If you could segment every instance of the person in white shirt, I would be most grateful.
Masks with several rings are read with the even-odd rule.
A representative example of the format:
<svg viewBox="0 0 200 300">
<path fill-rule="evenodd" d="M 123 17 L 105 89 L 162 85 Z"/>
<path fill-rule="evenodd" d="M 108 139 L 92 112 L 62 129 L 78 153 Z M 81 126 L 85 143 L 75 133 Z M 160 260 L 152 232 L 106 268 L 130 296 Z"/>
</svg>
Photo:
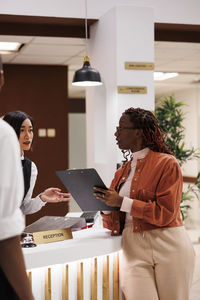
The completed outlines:
<svg viewBox="0 0 200 300">
<path fill-rule="evenodd" d="M 70 194 L 66 193 L 62 193 L 59 188 L 49 188 L 44 191 L 34 198 L 32 198 L 32 195 L 36 180 L 38 172 L 35 163 L 29 160 L 28 158 L 24 157 L 24 151 L 30 150 L 33 140 L 34 132 L 33 134 L 34 127 L 33 120 L 29 115 L 24 112 L 20 111 L 13 111 L 6 114 L 3 119 L 13 127 L 16 133 L 19 140 L 23 170 L 25 189 L 23 200 L 21 205 L 21 209 L 24 214 L 31 214 L 36 212 L 42 208 L 47 202 L 54 202 L 70 201 Z"/>
<path fill-rule="evenodd" d="M 30 288 L 28 279 L 26 274 L 23 256 L 20 243 L 20 235 L 25 227 L 24 220 L 20 207 L 23 195 L 23 179 L 20 161 L 19 146 L 14 132 L 12 128 L 2 120 L 0 118 L 0 166 L 1 164 L 0 171 L 0 299 L 33 299 L 32 293 Z"/>
<path fill-rule="evenodd" d="M 19 145 L 14 131 L 7 123 L 0 119 L 0 299 L 25 300 L 33 300 L 33 297 L 29 283 L 25 268 L 24 260 L 20 243 L 20 235 L 25 227 L 24 218 L 20 209 L 20 205 L 22 200 L 24 187 L 22 171 L 20 161 L 20 156 Z M 4 81 L 2 78 L 3 75 L 1 61 L 0 64 L 0 90 Z"/>
</svg>

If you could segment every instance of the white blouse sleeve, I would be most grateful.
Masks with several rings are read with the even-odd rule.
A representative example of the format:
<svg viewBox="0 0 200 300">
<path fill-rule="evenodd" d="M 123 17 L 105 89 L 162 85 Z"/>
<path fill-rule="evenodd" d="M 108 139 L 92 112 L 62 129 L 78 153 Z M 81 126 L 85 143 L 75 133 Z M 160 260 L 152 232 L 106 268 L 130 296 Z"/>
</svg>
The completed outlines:
<svg viewBox="0 0 200 300">
<path fill-rule="evenodd" d="M 31 174 L 30 183 L 30 187 L 25 197 L 21 206 L 21 209 L 23 213 L 25 215 L 34 213 L 40 210 L 46 203 L 47 202 L 43 202 L 40 198 L 40 195 L 36 196 L 38 197 L 32 198 L 33 191 L 37 177 L 37 176 L 38 173 L 37 168 L 34 162 L 32 162 L 31 167 Z"/>
<path fill-rule="evenodd" d="M 121 206 L 120 211 L 127 212 L 125 213 L 130 213 L 131 211 L 132 206 L 134 201 L 135 200 L 128 197 L 123 197 L 122 205 Z"/>
</svg>

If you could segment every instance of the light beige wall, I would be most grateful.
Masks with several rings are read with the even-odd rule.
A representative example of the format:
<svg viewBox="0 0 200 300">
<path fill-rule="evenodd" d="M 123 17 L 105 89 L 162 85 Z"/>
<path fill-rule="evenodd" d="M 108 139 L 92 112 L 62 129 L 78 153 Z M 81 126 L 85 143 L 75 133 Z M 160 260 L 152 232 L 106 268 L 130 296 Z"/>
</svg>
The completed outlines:
<svg viewBox="0 0 200 300">
<path fill-rule="evenodd" d="M 186 105 L 182 107 L 185 118 L 183 122 L 183 126 L 185 127 L 184 135 L 185 133 L 185 148 L 189 148 L 193 147 L 196 148 L 200 147 L 200 87 L 196 87 L 192 86 L 186 89 L 183 85 L 183 88 L 174 92 L 173 90 L 169 90 L 169 92 L 162 95 L 163 96 L 169 96 L 173 94 L 177 102 L 182 102 Z M 200 168 L 199 160 L 193 160 L 188 162 L 182 167 L 183 175 L 188 176 L 195 176 Z"/>
<path fill-rule="evenodd" d="M 192 147 L 196 148 L 200 148 L 200 87 L 196 86 L 192 86 L 186 90 L 183 85 L 183 88 L 175 92 L 174 91 L 174 96 L 177 101 L 180 101 L 186 104 L 183 108 L 185 115 L 185 119 L 183 122 L 185 129 L 185 144 L 188 149 Z M 200 224 L 200 200 L 194 195 L 193 200 L 188 202 L 191 207 L 188 218 L 185 220 L 185 224 L 186 228 L 194 229 L 195 228 L 199 228 Z M 193 160 L 186 163 L 182 166 L 183 175 L 188 176 L 196 177 L 198 172 L 200 169 L 200 159 L 196 160 Z M 186 192 L 188 184 L 185 183 L 183 188 Z M 169 93 L 162 96 L 168 96 L 172 94 L 172 91 L 169 91 Z"/>
<path fill-rule="evenodd" d="M 177 101 L 181 101 L 185 103 L 186 104 L 183 108 L 183 110 L 185 114 L 185 119 L 183 122 L 183 124 L 185 128 L 185 143 L 187 148 L 191 148 L 192 147 L 196 148 L 200 147 L 199 130 L 200 126 L 199 121 L 200 121 L 199 114 L 200 91 L 200 89 L 198 88 L 192 87 L 189 89 L 175 92 L 175 96 L 177 100 Z M 198 160 L 194 160 L 187 162 L 183 167 L 183 174 L 187 176 L 196 176 L 197 173 L 199 169 L 199 165 Z"/>
<path fill-rule="evenodd" d="M 86 114 L 82 113 L 70 113 L 68 117 L 69 125 L 69 167 L 70 169 L 75 168 L 79 169 L 80 168 L 86 168 Z M 79 211 L 81 210 L 73 198 L 72 198 L 69 205 L 69 210 L 72 211 Z"/>
<path fill-rule="evenodd" d="M 84 113 L 70 113 L 69 116 L 69 168 L 85 168 L 86 166 L 86 114 Z"/>
</svg>

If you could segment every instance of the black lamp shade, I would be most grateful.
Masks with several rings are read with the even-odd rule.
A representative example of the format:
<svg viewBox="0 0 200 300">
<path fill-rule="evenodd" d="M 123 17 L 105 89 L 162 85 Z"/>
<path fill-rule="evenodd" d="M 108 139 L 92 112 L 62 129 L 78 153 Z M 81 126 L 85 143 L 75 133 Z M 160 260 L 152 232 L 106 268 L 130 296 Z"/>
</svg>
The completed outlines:
<svg viewBox="0 0 200 300">
<path fill-rule="evenodd" d="M 102 84 L 99 72 L 93 68 L 91 68 L 90 63 L 88 57 L 85 57 L 83 67 L 75 72 L 73 80 L 72 85 L 83 86 L 95 86 L 100 85 Z"/>
</svg>

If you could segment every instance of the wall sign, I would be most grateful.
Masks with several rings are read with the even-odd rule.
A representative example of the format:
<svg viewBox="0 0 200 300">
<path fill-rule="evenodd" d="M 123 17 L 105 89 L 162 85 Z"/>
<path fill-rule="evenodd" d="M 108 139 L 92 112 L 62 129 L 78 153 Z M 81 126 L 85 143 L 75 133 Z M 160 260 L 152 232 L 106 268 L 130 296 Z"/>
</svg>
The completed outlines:
<svg viewBox="0 0 200 300">
<path fill-rule="evenodd" d="M 121 94 L 146 94 L 147 92 L 147 87 L 143 86 L 118 86 L 118 93 Z"/>
<path fill-rule="evenodd" d="M 132 70 L 153 70 L 154 68 L 154 63 L 142 62 L 125 62 L 125 69 Z"/>
</svg>

